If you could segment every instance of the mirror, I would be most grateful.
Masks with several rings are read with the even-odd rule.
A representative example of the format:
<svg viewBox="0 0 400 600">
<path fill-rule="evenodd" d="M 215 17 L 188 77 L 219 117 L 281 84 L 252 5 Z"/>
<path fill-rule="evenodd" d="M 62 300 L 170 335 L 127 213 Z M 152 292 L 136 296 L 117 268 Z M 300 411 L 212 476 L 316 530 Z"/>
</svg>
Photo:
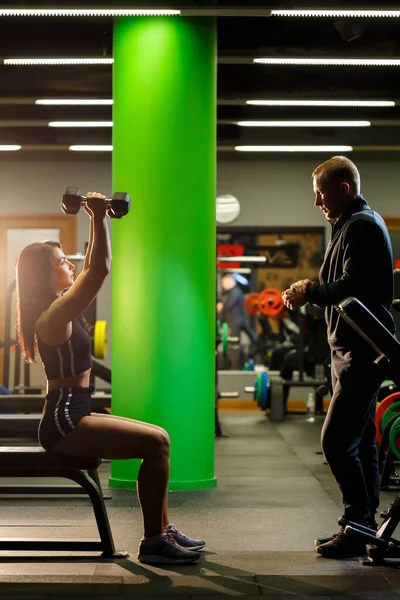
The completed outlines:
<svg viewBox="0 0 400 600">
<path fill-rule="evenodd" d="M 237 219 L 240 213 L 240 204 L 237 198 L 229 194 L 217 196 L 216 209 L 216 219 L 217 223 L 223 224 L 230 223 Z"/>
</svg>

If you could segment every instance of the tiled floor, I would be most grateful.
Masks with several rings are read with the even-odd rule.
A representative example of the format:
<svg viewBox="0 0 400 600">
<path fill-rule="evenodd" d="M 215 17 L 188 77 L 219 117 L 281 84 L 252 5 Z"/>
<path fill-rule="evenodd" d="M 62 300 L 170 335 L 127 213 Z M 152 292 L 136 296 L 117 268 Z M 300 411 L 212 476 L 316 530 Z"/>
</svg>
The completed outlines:
<svg viewBox="0 0 400 600">
<path fill-rule="evenodd" d="M 106 502 L 117 550 L 128 550 L 130 558 L 117 561 L 101 561 L 96 556 L 83 559 L 35 555 L 28 560 L 0 553 L 0 599 L 17 597 L 21 600 L 49 600 L 134 597 L 191 600 L 232 596 L 244 598 L 275 597 L 282 599 L 315 598 L 400 599 L 400 571 L 386 567 L 366 567 L 356 560 L 332 561 L 316 556 L 313 538 L 330 534 L 337 529 L 336 519 L 341 513 L 340 498 L 337 487 L 319 451 L 319 434 L 321 423 L 307 424 L 303 417 L 292 416 L 287 422 L 277 425 L 269 423 L 261 413 L 222 413 L 221 420 L 228 437 L 216 440 L 216 474 L 219 482 L 215 489 L 196 492 L 175 492 L 170 494 L 171 518 L 184 532 L 207 539 L 207 545 L 199 564 L 174 568 L 152 568 L 139 564 L 135 558 L 141 533 L 141 521 L 135 492 L 112 489 L 112 498 Z M 90 504 L 82 497 L 67 498 L 5 499 L 0 500 L 0 536 L 59 537 L 98 537 Z M 109 465 L 104 462 L 100 471 L 103 489 L 107 488 Z M 382 496 L 382 507 L 388 506 L 397 492 L 384 492 Z"/>
</svg>

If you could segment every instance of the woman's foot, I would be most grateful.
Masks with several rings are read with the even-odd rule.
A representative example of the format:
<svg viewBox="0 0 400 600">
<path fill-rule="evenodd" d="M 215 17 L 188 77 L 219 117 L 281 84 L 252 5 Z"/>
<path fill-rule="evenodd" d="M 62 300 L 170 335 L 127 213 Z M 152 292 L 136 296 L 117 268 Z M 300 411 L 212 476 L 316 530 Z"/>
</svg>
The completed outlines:
<svg viewBox="0 0 400 600">
<path fill-rule="evenodd" d="M 138 559 L 141 563 L 150 564 L 186 564 L 194 562 L 200 558 L 200 553 L 183 548 L 177 543 L 172 535 L 167 532 L 153 538 L 142 539 L 139 546 Z"/>
<path fill-rule="evenodd" d="M 166 528 L 166 532 L 172 535 L 176 542 L 182 547 L 189 550 L 199 550 L 203 549 L 206 543 L 204 540 L 197 539 L 193 539 L 187 536 L 177 529 L 174 524 L 170 523 Z"/>
</svg>

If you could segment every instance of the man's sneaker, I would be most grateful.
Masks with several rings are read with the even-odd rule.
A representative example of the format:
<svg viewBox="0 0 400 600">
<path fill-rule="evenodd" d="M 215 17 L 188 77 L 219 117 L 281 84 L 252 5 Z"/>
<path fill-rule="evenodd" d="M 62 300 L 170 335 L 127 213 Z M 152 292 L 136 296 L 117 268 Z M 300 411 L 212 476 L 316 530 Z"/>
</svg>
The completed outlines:
<svg viewBox="0 0 400 600">
<path fill-rule="evenodd" d="M 349 534 L 345 534 L 344 530 L 342 530 L 329 541 L 325 543 L 321 544 L 316 547 L 316 552 L 327 558 L 343 559 L 348 558 L 363 556 L 366 554 L 366 544 L 360 537 Z"/>
<path fill-rule="evenodd" d="M 338 534 L 335 534 L 330 537 L 315 539 L 315 546 L 318 547 L 318 546 L 329 542 Z M 378 528 L 378 523 L 374 520 L 368 527 L 376 532 Z M 344 529 L 340 530 L 343 531 L 343 530 Z M 339 521 L 340 523 L 340 518 Z"/>
<path fill-rule="evenodd" d="M 149 543 L 145 540 L 141 540 L 138 553 L 138 559 L 141 563 L 150 564 L 184 564 L 193 563 L 201 557 L 200 553 L 182 548 L 175 540 L 172 535 L 166 533 L 165 536 L 155 543 Z"/>
<path fill-rule="evenodd" d="M 200 550 L 204 548 L 206 542 L 204 540 L 194 539 L 187 536 L 177 529 L 174 524 L 169 524 L 166 529 L 167 533 L 171 534 L 177 543 L 182 547 L 186 549 L 193 550 Z"/>
<path fill-rule="evenodd" d="M 315 546 L 318 547 L 318 546 L 326 543 L 331 541 L 337 534 L 333 534 L 332 536 L 323 538 L 319 538 L 315 539 Z"/>
</svg>

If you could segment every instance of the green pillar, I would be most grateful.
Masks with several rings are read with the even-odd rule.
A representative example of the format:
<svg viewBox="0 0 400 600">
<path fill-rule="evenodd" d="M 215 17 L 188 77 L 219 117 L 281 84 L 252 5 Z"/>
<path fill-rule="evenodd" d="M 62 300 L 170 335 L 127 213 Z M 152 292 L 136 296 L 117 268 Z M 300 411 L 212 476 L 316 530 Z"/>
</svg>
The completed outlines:
<svg viewBox="0 0 400 600">
<path fill-rule="evenodd" d="M 130 214 L 119 221 L 113 221 L 112 312 L 112 409 L 114 414 L 160 425 L 168 431 L 171 439 L 170 490 L 191 490 L 215 487 L 214 464 L 215 326 L 216 152 L 216 22 L 211 18 L 141 17 L 116 19 L 114 32 L 113 113 L 113 191 L 129 191 L 132 201 Z M 135 488 L 139 460 L 112 461 L 110 487 Z"/>
</svg>

